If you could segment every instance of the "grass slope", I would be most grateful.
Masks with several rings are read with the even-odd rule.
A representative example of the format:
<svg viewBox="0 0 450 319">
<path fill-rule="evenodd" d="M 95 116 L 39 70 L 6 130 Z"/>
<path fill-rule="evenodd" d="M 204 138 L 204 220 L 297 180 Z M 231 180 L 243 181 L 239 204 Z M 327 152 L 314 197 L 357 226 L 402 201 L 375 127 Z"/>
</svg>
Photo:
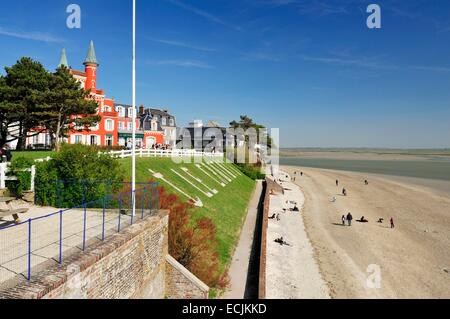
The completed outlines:
<svg viewBox="0 0 450 319">
<path fill-rule="evenodd" d="M 48 151 L 24 151 L 20 152 L 14 151 L 12 152 L 13 158 L 17 158 L 21 157 L 26 158 L 31 160 L 42 159 L 43 159 L 50 156 L 50 157 L 54 155 L 55 153 L 56 152 Z"/>
<path fill-rule="evenodd" d="M 199 197 L 202 201 L 205 207 L 196 208 L 195 215 L 196 218 L 205 216 L 211 219 L 215 224 L 217 228 L 217 235 L 219 243 L 219 249 L 221 270 L 224 271 L 228 266 L 238 240 L 243 223 L 245 219 L 249 202 L 255 187 L 255 182 L 242 174 L 224 187 L 205 174 L 192 163 L 186 164 L 177 164 L 169 158 L 143 158 L 137 160 L 136 177 L 138 182 L 147 182 L 150 180 L 155 180 L 149 169 L 162 174 L 171 182 L 194 198 Z M 192 180 L 189 176 L 180 169 L 182 167 L 188 168 L 191 174 L 198 178 L 200 178 L 205 185 L 212 189 L 215 189 L 220 192 L 211 198 L 209 198 L 173 172 L 171 168 Z M 186 196 L 180 193 L 171 186 L 159 180 L 157 181 L 170 192 L 178 194 L 182 199 L 189 200 Z M 121 162 L 126 171 L 129 178 L 131 178 L 131 159 L 123 159 Z M 194 183 L 199 187 L 205 191 L 208 189 L 199 183 Z M 233 164 L 226 164 L 231 172 Z M 206 170 L 211 176 L 218 177 Z M 238 171 L 235 167 L 234 171 Z"/>
</svg>

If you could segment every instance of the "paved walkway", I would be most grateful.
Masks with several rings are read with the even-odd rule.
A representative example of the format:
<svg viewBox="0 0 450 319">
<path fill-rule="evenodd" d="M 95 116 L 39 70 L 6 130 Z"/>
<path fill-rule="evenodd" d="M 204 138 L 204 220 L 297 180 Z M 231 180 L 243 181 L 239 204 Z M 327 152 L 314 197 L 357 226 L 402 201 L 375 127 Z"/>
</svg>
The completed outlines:
<svg viewBox="0 0 450 319">
<path fill-rule="evenodd" d="M 56 264 L 59 259 L 60 249 L 60 236 L 62 236 L 62 252 L 65 256 L 74 249 L 82 250 L 84 238 L 83 231 L 86 226 L 86 245 L 95 241 L 101 241 L 103 229 L 103 218 L 102 209 L 87 207 L 86 214 L 86 223 L 84 227 L 84 209 L 72 209 L 64 211 L 62 220 L 56 208 L 32 206 L 26 204 L 15 207 L 26 207 L 31 208 L 29 212 L 21 216 L 24 223 L 15 226 L 11 217 L 7 217 L 0 221 L 0 287 L 7 281 L 13 279 L 23 279 L 27 277 L 29 262 L 32 269 L 32 276 L 36 267 L 48 261 Z M 115 233 L 118 229 L 119 218 L 118 209 L 108 209 L 105 213 L 105 237 Z M 129 226 L 131 222 L 131 216 L 121 216 L 121 229 Z M 31 245 L 31 253 L 30 260 L 28 259 L 29 247 L 29 241 Z M 27 219 L 33 219 L 30 230 Z M 62 223 L 62 233 L 60 233 L 61 221 Z M 146 209 L 146 215 L 151 213 Z"/>
<path fill-rule="evenodd" d="M 223 299 L 244 299 L 246 295 L 247 284 L 249 275 L 249 268 L 252 250 L 255 229 L 258 213 L 259 204 L 263 189 L 263 185 L 262 181 L 258 181 L 252 198 L 250 202 L 247 215 L 241 234 L 239 242 L 234 254 L 231 266 L 229 270 L 230 284 L 230 288 L 223 297 Z"/>
</svg>

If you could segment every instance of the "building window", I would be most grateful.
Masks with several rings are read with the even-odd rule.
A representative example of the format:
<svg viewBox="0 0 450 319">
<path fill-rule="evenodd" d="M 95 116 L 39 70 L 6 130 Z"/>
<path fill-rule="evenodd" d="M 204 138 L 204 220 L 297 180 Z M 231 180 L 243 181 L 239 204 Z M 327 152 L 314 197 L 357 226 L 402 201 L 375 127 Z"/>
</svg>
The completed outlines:
<svg viewBox="0 0 450 319">
<path fill-rule="evenodd" d="M 157 131 L 158 130 L 157 126 L 157 122 L 155 121 L 154 120 L 151 124 L 151 130 L 153 131 Z"/>
<path fill-rule="evenodd" d="M 90 135 L 90 145 L 98 145 L 97 140 L 98 142 L 98 140 L 97 136 L 92 135 L 91 137 Z"/>
<path fill-rule="evenodd" d="M 125 117 L 125 108 L 121 106 L 120 106 L 117 108 L 119 117 Z"/>
<path fill-rule="evenodd" d="M 128 122 L 128 131 L 132 131 L 133 130 L 133 126 L 132 122 Z"/>
<path fill-rule="evenodd" d="M 106 138 L 106 146 L 110 146 L 109 147 L 113 146 L 113 137 L 109 135 L 107 135 Z"/>
<path fill-rule="evenodd" d="M 104 108 L 104 112 L 111 112 L 111 108 L 109 106 L 105 106 Z"/>
<path fill-rule="evenodd" d="M 114 131 L 114 121 L 112 120 L 106 120 L 105 127 L 106 130 L 109 131 Z"/>
<path fill-rule="evenodd" d="M 124 123 L 122 122 L 118 122 L 118 129 L 120 130 L 124 130 Z"/>
<path fill-rule="evenodd" d="M 75 138 L 75 144 L 82 144 L 82 135 L 76 135 Z"/>
<path fill-rule="evenodd" d="M 34 135 L 33 138 L 33 145 L 39 144 L 39 135 Z"/>
<path fill-rule="evenodd" d="M 162 117 L 162 125 L 165 126 L 167 125 L 167 119 L 164 117 Z"/>
<path fill-rule="evenodd" d="M 172 117 L 170 120 L 170 126 L 175 126 L 174 120 Z"/>
</svg>

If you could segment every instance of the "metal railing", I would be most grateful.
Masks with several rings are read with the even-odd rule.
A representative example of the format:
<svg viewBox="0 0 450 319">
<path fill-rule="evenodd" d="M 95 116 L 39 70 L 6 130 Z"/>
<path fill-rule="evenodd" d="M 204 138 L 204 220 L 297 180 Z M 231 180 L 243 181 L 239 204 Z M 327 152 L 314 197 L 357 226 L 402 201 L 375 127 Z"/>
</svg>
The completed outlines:
<svg viewBox="0 0 450 319">
<path fill-rule="evenodd" d="M 108 236 L 122 231 L 136 222 L 154 214 L 159 208 L 159 203 L 157 183 L 139 184 L 134 196 L 132 191 L 127 191 L 112 195 L 107 195 L 98 200 L 83 203 L 75 207 L 64 209 L 48 214 L 30 211 L 28 214 L 35 216 L 17 224 L 9 223 L 0 227 L 0 288 L 4 282 L 19 276 L 31 280 L 34 273 L 39 271 L 40 265 L 49 262 L 61 265 L 66 257 L 77 251 L 84 251 L 91 245 L 105 240 Z M 136 202 L 135 216 L 132 214 L 133 198 Z M 43 208 L 36 208 L 37 211 Z"/>
</svg>

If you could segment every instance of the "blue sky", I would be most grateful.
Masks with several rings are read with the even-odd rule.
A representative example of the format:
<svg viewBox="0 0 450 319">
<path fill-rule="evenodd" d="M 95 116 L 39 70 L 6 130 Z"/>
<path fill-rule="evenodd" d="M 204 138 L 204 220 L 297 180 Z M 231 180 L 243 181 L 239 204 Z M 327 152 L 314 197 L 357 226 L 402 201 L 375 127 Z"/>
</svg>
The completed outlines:
<svg viewBox="0 0 450 319">
<path fill-rule="evenodd" d="M 138 0 L 137 29 L 138 53 L 138 104 L 169 109 L 183 126 L 193 119 L 215 120 L 224 125 L 244 113 L 269 127 L 281 128 L 281 146 L 358 147 L 402 147 L 419 148 L 450 147 L 450 2 L 445 0 L 406 1 L 402 0 L 369 1 L 355 0 Z M 1 67 L 11 65 L 22 56 L 29 56 L 40 61 L 50 70 L 58 63 L 61 48 L 66 47 L 70 66 L 81 70 L 90 39 L 94 40 L 100 65 L 98 85 L 119 102 L 131 103 L 131 1 L 83 0 L 62 1 L 46 0 L 18 0 L 13 2 L 2 1 L 0 15 Z M 366 6 L 376 2 L 382 7 L 382 29 L 370 31 L 366 25 Z M 82 11 L 82 29 L 72 31 L 66 27 L 66 7 L 71 3 L 80 4 Z"/>
</svg>

